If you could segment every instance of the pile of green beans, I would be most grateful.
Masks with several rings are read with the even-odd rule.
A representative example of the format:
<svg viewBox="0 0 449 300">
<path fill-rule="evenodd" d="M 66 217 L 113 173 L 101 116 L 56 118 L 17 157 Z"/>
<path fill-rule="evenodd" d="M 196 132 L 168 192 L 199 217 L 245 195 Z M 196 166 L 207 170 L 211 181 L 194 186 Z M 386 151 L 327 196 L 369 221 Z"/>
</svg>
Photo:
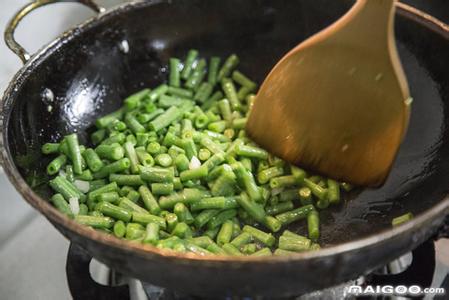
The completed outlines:
<svg viewBox="0 0 449 300">
<path fill-rule="evenodd" d="M 97 128 L 91 135 L 89 146 L 81 145 L 76 134 L 66 135 L 60 142 L 43 144 L 42 153 L 55 156 L 46 170 L 53 177 L 48 183 L 55 193 L 50 200 L 56 208 L 79 223 L 113 234 L 118 238 L 149 244 L 160 248 L 206 255 L 249 255 L 254 256 L 281 255 L 319 249 L 320 229 L 320 211 L 340 202 L 342 190 L 351 190 L 350 185 L 307 173 L 301 169 L 290 165 L 260 148 L 245 135 L 244 127 L 255 98 L 257 84 L 237 69 L 239 58 L 233 54 L 222 63 L 220 57 L 211 57 L 208 62 L 198 56 L 198 51 L 190 49 L 184 62 L 177 58 L 170 58 L 168 82 L 153 89 L 147 88 L 126 98 L 120 109 L 98 119 L 95 124 Z M 287 225 L 302 220 L 307 227 L 307 237 L 285 230 Z"/>
</svg>

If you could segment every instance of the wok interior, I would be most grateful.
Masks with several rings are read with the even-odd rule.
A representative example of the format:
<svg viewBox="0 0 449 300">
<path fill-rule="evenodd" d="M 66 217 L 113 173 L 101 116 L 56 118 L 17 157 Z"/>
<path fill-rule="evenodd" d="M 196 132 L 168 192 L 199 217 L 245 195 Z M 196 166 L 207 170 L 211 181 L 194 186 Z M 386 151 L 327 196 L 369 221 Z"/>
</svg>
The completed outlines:
<svg viewBox="0 0 449 300">
<path fill-rule="evenodd" d="M 222 1 L 180 0 L 170 4 L 163 3 L 132 8 L 125 13 L 106 19 L 95 27 L 89 26 L 85 32 L 76 31 L 75 37 L 60 47 L 52 47 L 50 56 L 37 59 L 34 72 L 26 75 L 23 83 L 18 83 L 18 95 L 7 124 L 8 149 L 22 175 L 37 193 L 46 198 L 52 193 L 44 182 L 48 179 L 44 169 L 50 159 L 39 154 L 42 143 L 58 141 L 65 134 L 76 131 L 85 143 L 94 120 L 99 116 L 117 109 L 126 96 L 145 87 L 152 87 L 167 79 L 167 58 L 174 56 L 182 58 L 190 48 L 197 48 L 202 56 L 238 54 L 242 60 L 239 69 L 260 83 L 278 59 L 299 42 L 330 24 L 350 8 L 353 1 L 314 0 L 281 0 L 273 1 L 251 0 L 244 1 L 232 0 Z M 341 243 L 366 236 L 390 227 L 392 218 L 407 212 L 418 214 L 439 202 L 448 191 L 447 177 L 449 169 L 447 156 L 449 152 L 448 134 L 446 130 L 449 95 L 449 65 L 446 57 L 449 52 L 449 39 L 401 15 L 397 20 L 397 31 L 398 46 L 414 99 L 409 130 L 388 180 L 382 188 L 374 190 L 361 190 L 352 192 L 339 207 L 322 212 L 322 240 L 325 245 Z M 303 234 L 305 228 L 300 224 L 290 228 Z M 127 42 L 130 51 L 123 51 Z"/>
</svg>

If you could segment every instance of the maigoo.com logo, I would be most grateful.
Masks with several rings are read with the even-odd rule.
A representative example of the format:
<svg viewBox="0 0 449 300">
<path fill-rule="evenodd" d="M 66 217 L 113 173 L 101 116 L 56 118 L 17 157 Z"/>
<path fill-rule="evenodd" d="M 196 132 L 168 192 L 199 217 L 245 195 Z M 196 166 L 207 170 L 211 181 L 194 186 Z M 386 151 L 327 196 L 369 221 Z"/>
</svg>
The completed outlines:
<svg viewBox="0 0 449 300">
<path fill-rule="evenodd" d="M 408 295 L 412 296 L 425 295 L 445 295 L 445 288 L 424 288 L 424 289 L 417 285 L 407 286 L 402 285 L 394 286 L 389 285 L 379 286 L 374 286 L 370 285 L 364 286 L 353 285 L 345 288 L 345 296 L 349 295 L 362 296 L 369 295 L 367 296 L 387 295 L 391 295 L 404 296 Z"/>
</svg>

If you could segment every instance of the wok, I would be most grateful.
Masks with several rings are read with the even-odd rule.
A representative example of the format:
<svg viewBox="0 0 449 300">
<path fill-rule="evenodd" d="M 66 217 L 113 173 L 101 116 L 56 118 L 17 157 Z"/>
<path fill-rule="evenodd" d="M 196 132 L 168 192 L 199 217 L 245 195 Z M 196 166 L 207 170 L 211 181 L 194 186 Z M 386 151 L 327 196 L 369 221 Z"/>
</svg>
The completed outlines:
<svg viewBox="0 0 449 300">
<path fill-rule="evenodd" d="M 86 140 L 92 124 L 97 117 L 117 109 L 124 97 L 144 87 L 155 85 L 167 79 L 167 59 L 172 56 L 183 56 L 189 48 L 198 48 L 203 56 L 218 55 L 225 56 L 235 52 L 241 57 L 241 70 L 261 82 L 277 60 L 296 44 L 333 22 L 349 9 L 354 1 L 316 0 L 200 0 L 150 1 L 127 4 L 97 16 L 62 35 L 30 58 L 13 39 L 14 28 L 22 17 L 35 8 L 56 0 L 40 0 L 20 11 L 6 32 L 7 43 L 26 63 L 12 80 L 4 95 L 2 109 L 2 164 L 10 180 L 25 199 L 38 210 L 66 237 L 112 268 L 139 279 L 194 295 L 287 295 L 300 294 L 340 283 L 372 270 L 413 249 L 435 234 L 447 235 L 443 221 L 449 213 L 449 129 L 449 31 L 447 25 L 406 5 L 398 4 L 396 28 L 399 51 L 407 74 L 414 100 L 409 130 L 387 182 L 381 189 L 356 191 L 350 194 L 341 206 L 321 213 L 324 250 L 283 257 L 256 258 L 216 257 L 202 257 L 186 254 L 167 252 L 148 246 L 127 242 L 80 225 L 58 212 L 47 200 L 51 192 L 46 183 L 45 166 L 50 160 L 39 153 L 43 143 L 57 140 L 69 132 L 79 132 L 82 143 Z M 410 222 L 391 229 L 391 218 L 411 211 L 416 217 Z M 100 8 L 89 0 L 77 0 L 99 12 Z M 302 234 L 304 227 L 293 225 L 292 229 Z"/>
</svg>

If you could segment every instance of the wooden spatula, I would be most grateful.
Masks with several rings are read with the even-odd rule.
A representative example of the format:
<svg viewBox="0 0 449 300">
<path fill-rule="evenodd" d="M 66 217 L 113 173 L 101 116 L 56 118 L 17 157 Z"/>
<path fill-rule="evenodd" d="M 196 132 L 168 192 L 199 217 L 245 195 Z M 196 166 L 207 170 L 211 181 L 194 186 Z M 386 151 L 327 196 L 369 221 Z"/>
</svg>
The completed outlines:
<svg viewBox="0 0 449 300">
<path fill-rule="evenodd" d="M 394 22 L 395 0 L 358 0 L 351 10 L 336 23 L 300 44 L 286 55 L 274 68 L 265 80 L 257 96 L 246 126 L 247 133 L 260 145 L 276 155 L 292 163 L 333 178 L 364 186 L 379 186 L 385 181 L 408 125 L 410 99 L 408 85 L 397 52 L 394 36 Z"/>
</svg>

